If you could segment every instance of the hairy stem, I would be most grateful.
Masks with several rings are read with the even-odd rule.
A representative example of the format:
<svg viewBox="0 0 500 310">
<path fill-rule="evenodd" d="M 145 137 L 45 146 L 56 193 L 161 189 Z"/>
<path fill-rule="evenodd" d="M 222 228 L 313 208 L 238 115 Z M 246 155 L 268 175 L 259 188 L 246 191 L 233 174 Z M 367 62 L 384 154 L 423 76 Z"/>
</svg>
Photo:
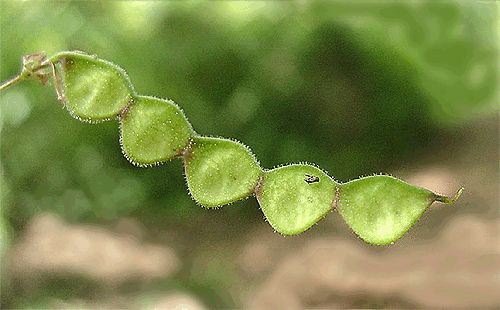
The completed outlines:
<svg viewBox="0 0 500 310">
<path fill-rule="evenodd" d="M 0 91 L 3 91 L 13 86 L 26 79 L 27 75 L 25 70 L 23 70 L 23 71 L 13 78 L 9 80 L 6 81 L 0 85 Z"/>
</svg>

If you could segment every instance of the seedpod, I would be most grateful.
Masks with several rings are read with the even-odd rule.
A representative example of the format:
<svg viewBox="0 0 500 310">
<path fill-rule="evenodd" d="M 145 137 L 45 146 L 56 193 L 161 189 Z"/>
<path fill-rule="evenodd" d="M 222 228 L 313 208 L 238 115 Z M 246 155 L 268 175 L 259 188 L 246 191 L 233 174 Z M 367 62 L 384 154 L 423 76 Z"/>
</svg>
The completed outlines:
<svg viewBox="0 0 500 310">
<path fill-rule="evenodd" d="M 336 191 L 337 183 L 321 170 L 313 166 L 304 164 L 295 164 L 277 168 L 269 171 L 266 171 L 257 192 L 256 196 L 263 212 L 267 220 L 274 229 L 278 232 L 285 235 L 291 235 L 298 234 L 308 229 L 326 215 L 333 207 Z"/>
<path fill-rule="evenodd" d="M 134 163 L 140 165 L 148 165 L 167 161 L 180 154 L 188 144 L 190 139 L 194 132 L 190 124 L 182 111 L 174 102 L 157 98 L 144 96 L 136 96 L 131 106 L 120 115 L 120 129 L 122 150 L 128 159 Z"/>
<path fill-rule="evenodd" d="M 453 199 L 438 195 L 426 189 L 414 186 L 393 177 L 384 175 L 377 175 L 354 180 L 341 185 L 337 208 L 344 219 L 354 232 L 365 241 L 371 244 L 380 245 L 390 244 L 403 236 L 433 202 L 453 203 L 460 195 L 462 188 Z"/>
<path fill-rule="evenodd" d="M 134 92 L 133 88 L 124 70 L 112 63 L 100 59 L 96 57 L 79 52 L 63 52 L 54 56 L 50 59 L 54 66 L 56 91 L 66 107 L 73 116 L 81 120 L 91 122 L 97 122 L 107 120 L 119 114 L 129 103 Z"/>
<path fill-rule="evenodd" d="M 231 203 L 246 198 L 252 194 L 256 186 L 262 171 L 256 159 L 249 149 L 241 143 L 226 139 L 207 137 L 195 137 L 184 158 L 185 168 L 185 174 L 189 190 L 193 199 L 202 205 L 208 207 L 215 207 Z"/>
<path fill-rule="evenodd" d="M 111 63 L 80 52 L 62 52 L 48 59 L 42 52 L 23 57 L 23 69 L 17 76 L 0 85 L 0 91 L 29 78 L 35 78 L 45 83 L 52 75 L 57 94 L 73 116 L 83 121 L 96 122 L 119 116 L 120 124 L 120 141 L 124 155 L 134 164 L 144 166 L 166 161 L 178 156 L 183 157 L 186 180 L 190 194 L 195 201 L 207 207 L 218 207 L 255 195 L 267 220 L 276 231 L 285 235 L 299 234 L 315 224 L 331 210 L 336 207 L 344 219 L 357 235 L 369 243 L 379 245 L 389 244 L 398 239 L 413 225 L 434 201 L 451 204 L 458 199 L 463 189 L 459 190 L 453 199 L 439 195 L 428 190 L 410 185 L 391 176 L 374 176 L 339 184 L 318 168 L 305 164 L 296 164 L 263 171 L 249 148 L 238 142 L 226 139 L 197 136 L 180 108 L 171 101 L 136 95 L 124 70 Z"/>
</svg>

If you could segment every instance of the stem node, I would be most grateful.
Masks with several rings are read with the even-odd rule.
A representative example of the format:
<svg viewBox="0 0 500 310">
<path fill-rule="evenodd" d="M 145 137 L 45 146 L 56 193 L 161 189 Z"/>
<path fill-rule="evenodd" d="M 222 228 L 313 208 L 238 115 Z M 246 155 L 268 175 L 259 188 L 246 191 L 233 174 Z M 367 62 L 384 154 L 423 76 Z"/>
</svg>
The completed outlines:
<svg viewBox="0 0 500 310">
<path fill-rule="evenodd" d="M 5 90 L 15 85 L 24 80 L 32 78 L 39 80 L 42 84 L 46 84 L 51 73 L 50 70 L 50 65 L 52 64 L 44 52 L 39 52 L 33 54 L 22 56 L 22 68 L 20 73 L 16 76 L 11 79 L 6 81 L 0 85 L 0 91 Z"/>
</svg>

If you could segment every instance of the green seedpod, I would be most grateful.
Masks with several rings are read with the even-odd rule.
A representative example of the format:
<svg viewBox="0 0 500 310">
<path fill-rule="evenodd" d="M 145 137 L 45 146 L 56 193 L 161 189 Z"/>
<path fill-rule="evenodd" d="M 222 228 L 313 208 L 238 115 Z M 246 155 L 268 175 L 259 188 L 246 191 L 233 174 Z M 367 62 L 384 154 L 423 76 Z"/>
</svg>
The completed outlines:
<svg viewBox="0 0 500 310">
<path fill-rule="evenodd" d="M 393 177 L 384 175 L 377 175 L 354 180 L 341 185 L 337 208 L 344 219 L 357 235 L 368 243 L 378 245 L 387 245 L 401 238 L 413 225 L 430 205 L 435 201 L 451 203 L 460 195 L 460 190 L 454 200 L 446 197 L 437 195 L 426 189 L 414 186 Z"/>
<path fill-rule="evenodd" d="M 256 159 L 249 149 L 241 143 L 226 139 L 207 137 L 194 137 L 191 146 L 184 156 L 185 170 L 185 174 L 189 190 L 194 200 L 206 207 L 215 207 L 227 204 L 249 197 L 254 191 L 262 171 Z"/>
<path fill-rule="evenodd" d="M 52 76 L 57 95 L 74 117 L 84 121 L 97 122 L 118 116 L 120 124 L 120 143 L 124 154 L 134 165 L 147 166 L 170 160 L 178 156 L 183 158 L 186 179 L 189 191 L 195 201 L 206 207 L 218 207 L 255 195 L 267 220 L 276 231 L 284 235 L 299 234 L 314 225 L 335 207 L 357 235 L 370 244 L 381 245 L 389 244 L 400 238 L 420 217 L 433 202 L 453 204 L 462 193 L 462 187 L 453 198 L 438 195 L 428 190 L 411 185 L 392 177 L 382 175 L 363 178 L 342 184 L 336 182 L 320 169 L 308 164 L 294 164 L 264 171 L 248 147 L 239 142 L 221 138 L 203 137 L 197 135 L 180 108 L 171 101 L 136 94 L 124 70 L 111 63 L 81 52 L 62 52 L 48 59 L 44 53 L 37 53 L 23 57 L 23 68 L 17 76 L 0 85 L 0 92 L 28 78 L 35 78 L 44 83 Z M 7 235 L 0 217 L 0 240 Z"/>
<path fill-rule="evenodd" d="M 170 160 L 179 155 L 188 144 L 194 132 L 183 112 L 174 102 L 147 96 L 136 96 L 132 104 L 120 116 L 120 140 L 123 152 L 131 162 L 141 166 L 149 165 Z"/>
<path fill-rule="evenodd" d="M 256 195 L 262 210 L 267 220 L 274 229 L 278 232 L 285 235 L 291 235 L 298 234 L 306 230 L 316 223 L 330 211 L 332 210 L 336 194 L 336 182 L 321 170 L 313 166 L 305 164 L 294 164 L 281 167 L 265 172 L 264 176 L 262 180 Z"/>
<path fill-rule="evenodd" d="M 59 97 L 72 115 L 79 120 L 90 122 L 98 122 L 110 119 L 118 115 L 129 103 L 134 93 L 133 88 L 124 70 L 112 63 L 84 53 L 78 52 L 64 52 L 54 56 L 50 59 L 54 66 L 55 79 L 54 83 Z"/>
</svg>

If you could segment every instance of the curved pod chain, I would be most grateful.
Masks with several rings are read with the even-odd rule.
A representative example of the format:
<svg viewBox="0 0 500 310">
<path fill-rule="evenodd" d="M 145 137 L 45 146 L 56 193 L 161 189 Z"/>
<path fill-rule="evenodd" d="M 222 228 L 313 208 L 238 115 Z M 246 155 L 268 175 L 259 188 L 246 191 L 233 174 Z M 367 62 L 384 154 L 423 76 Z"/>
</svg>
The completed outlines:
<svg viewBox="0 0 500 310">
<path fill-rule="evenodd" d="M 320 169 L 308 164 L 292 164 L 269 170 L 262 169 L 250 149 L 242 143 L 228 139 L 201 136 L 195 132 L 180 107 L 172 101 L 137 94 L 124 70 L 112 63 L 81 52 L 61 52 L 48 59 L 43 53 L 24 56 L 22 73 L 0 86 L 1 91 L 25 79 L 32 78 L 45 82 L 52 77 L 58 98 L 74 118 L 93 123 L 118 118 L 120 126 L 120 143 L 125 157 L 136 166 L 149 166 L 159 164 L 179 157 L 183 158 L 185 177 L 190 195 L 199 204 L 206 207 L 220 207 L 255 195 L 268 223 L 280 234 L 290 235 L 302 233 L 323 218 L 333 209 L 337 209 L 350 228 L 367 243 L 379 245 L 389 244 L 402 237 L 433 202 L 452 204 L 461 196 L 461 188 L 453 198 L 438 195 L 426 189 L 416 187 L 390 176 L 380 175 L 362 178 L 345 183 L 337 182 Z"/>
</svg>

